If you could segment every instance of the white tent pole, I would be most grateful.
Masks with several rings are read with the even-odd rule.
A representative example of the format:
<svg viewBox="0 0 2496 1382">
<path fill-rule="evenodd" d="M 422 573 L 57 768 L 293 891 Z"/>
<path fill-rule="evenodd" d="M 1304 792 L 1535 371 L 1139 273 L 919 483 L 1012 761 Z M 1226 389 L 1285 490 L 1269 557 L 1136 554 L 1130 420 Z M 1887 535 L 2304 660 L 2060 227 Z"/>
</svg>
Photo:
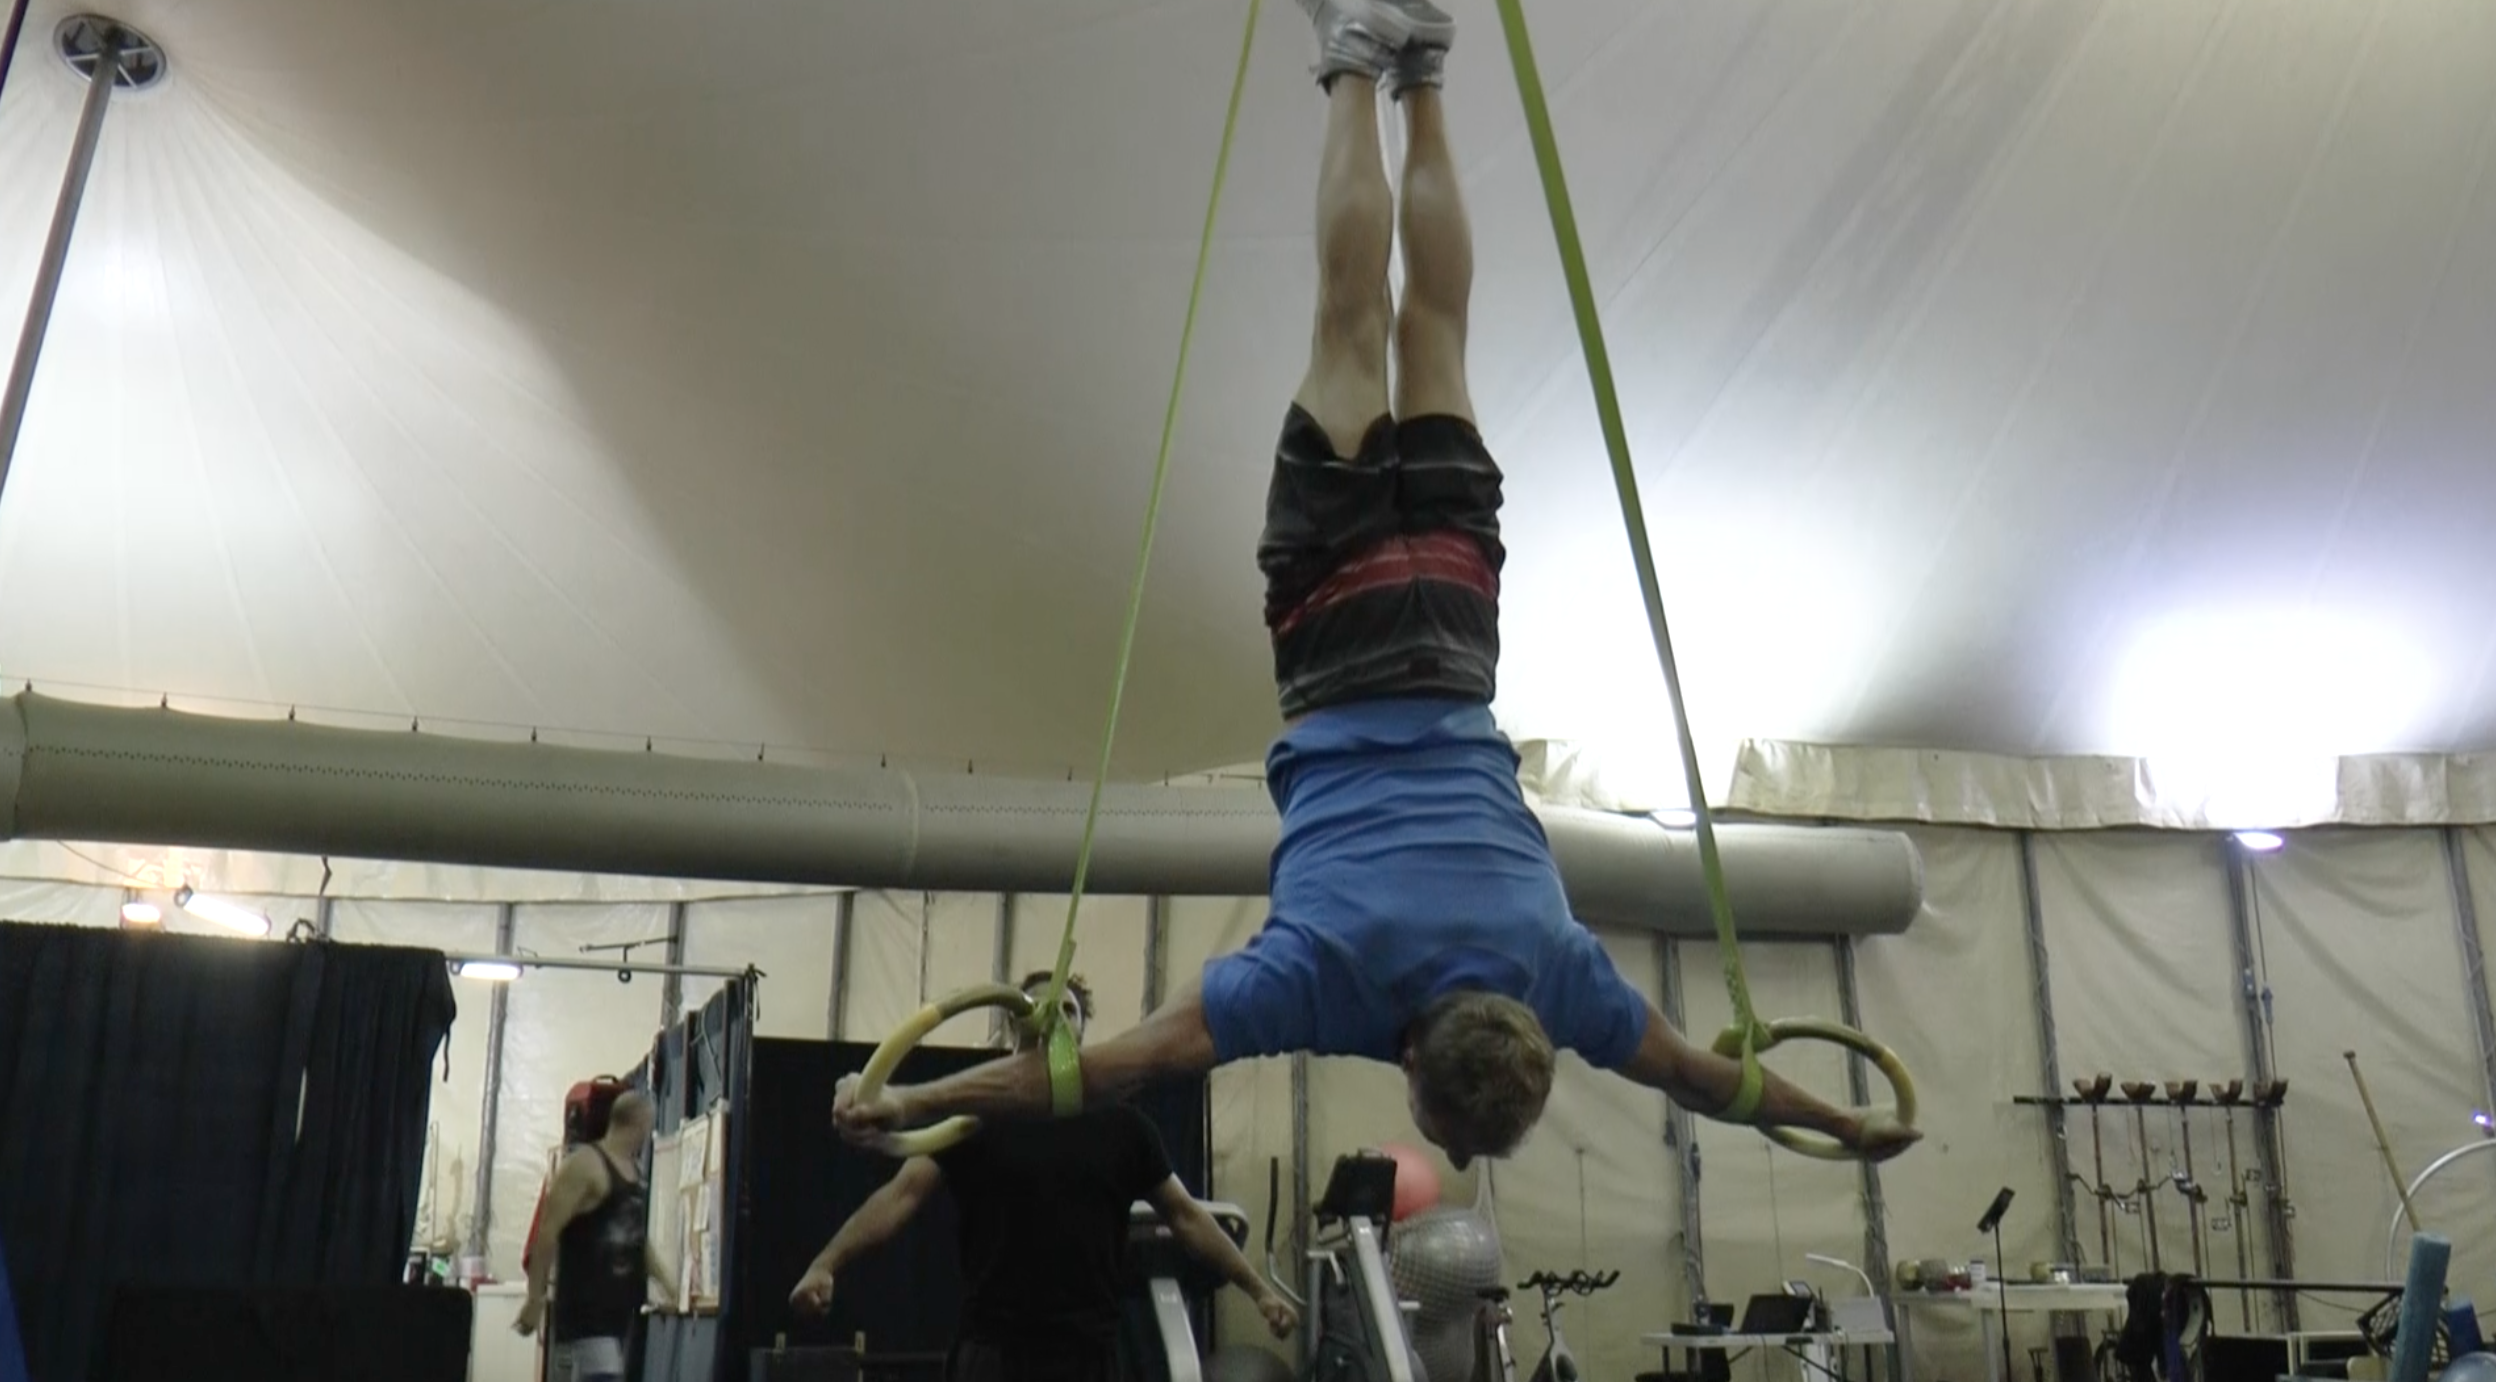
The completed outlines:
<svg viewBox="0 0 2496 1382">
<path fill-rule="evenodd" d="M 83 104 L 72 147 L 4 393 L 0 393 L 0 491 L 4 491 L 76 221 L 111 95 L 120 75 L 125 36 L 120 28 L 106 25 Z"/>
</svg>

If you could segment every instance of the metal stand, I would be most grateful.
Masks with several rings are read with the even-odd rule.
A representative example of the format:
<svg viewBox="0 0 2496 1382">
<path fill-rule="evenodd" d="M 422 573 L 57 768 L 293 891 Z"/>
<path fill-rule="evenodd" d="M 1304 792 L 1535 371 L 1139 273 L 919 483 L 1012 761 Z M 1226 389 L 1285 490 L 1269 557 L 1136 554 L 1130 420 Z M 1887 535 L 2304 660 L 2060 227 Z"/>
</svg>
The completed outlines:
<svg viewBox="0 0 2496 1382">
<path fill-rule="evenodd" d="M 1164 1367 L 1156 1375 L 1140 1356 L 1136 1361 L 1147 1382 L 1204 1382 L 1197 1326 L 1200 1307 L 1224 1283 L 1218 1273 L 1196 1261 L 1178 1246 L 1174 1232 L 1151 1205 L 1140 1201 L 1130 1208 L 1127 1248 L 1129 1281 L 1141 1281 L 1153 1315 Z M 1244 1247 L 1248 1237 L 1249 1217 L 1235 1205 L 1201 1201 L 1197 1202 L 1235 1246 Z"/>
<path fill-rule="evenodd" d="M 2257 1116 L 2276 1116 L 2286 1098 L 2285 1082 L 2257 1086 L 2248 1093 L 2243 1080 L 2210 1081 L 2205 1099 L 2197 1081 L 2167 1081 L 2162 1101 L 2153 1082 L 2129 1082 L 2125 1098 L 2114 1107 L 2130 1106 L 2136 1121 L 2142 1168 L 2140 1180 L 2127 1191 L 2106 1184 L 2101 1142 L 2093 1141 L 2097 1181 L 2093 1186 L 2072 1171 L 2069 1180 L 2092 1190 L 2099 1204 L 2101 1253 L 2108 1270 L 2119 1279 L 2122 1274 L 2108 1216 L 2110 1209 L 2154 1215 L 2156 1191 L 2171 1186 L 2184 1195 L 2192 1222 L 2192 1249 L 2197 1276 L 2209 1269 L 2207 1231 L 2224 1228 L 2236 1236 L 2237 1280 L 2248 1277 L 2250 1185 L 2269 1185 L 2262 1171 L 2238 1167 L 2235 1110 L 2245 1106 Z M 2228 1217 L 2214 1221 L 2206 1216 L 2209 1197 L 2192 1162 L 2188 1121 L 2184 1126 L 2185 1166 L 2164 1177 L 2152 1174 L 2145 1130 L 2147 1106 L 2155 1101 L 2173 1109 L 2179 1119 L 2189 1120 L 2195 1108 L 2216 1107 L 2224 1113 L 2228 1144 Z M 2095 1121 L 2109 1108 L 2110 1076 L 2074 1081 L 2074 1096 L 2014 1095 L 2013 1104 L 2055 1110 L 2087 1108 Z M 2149 1271 L 2160 1270 L 2154 1221 L 2144 1228 L 2151 1251 Z M 2250 1295 L 2241 1300 L 2247 1330 L 2253 1327 Z"/>
<path fill-rule="evenodd" d="M 2191 1109 L 2196 1106 L 2197 1080 L 2167 1081 L 2166 1090 L 2177 1116 L 2183 1162 L 2182 1170 L 2171 1177 L 2186 1202 L 2189 1240 L 2193 1272 L 2196 1277 L 2206 1276 L 2208 1271 L 2203 1209 L 2207 1197 L 2198 1180 L 2191 1139 Z"/>
<path fill-rule="evenodd" d="M 1292 1198 L 1294 1254 L 1305 1264 L 1311 1261 L 1309 1160 L 1311 1136 L 1309 1093 L 1310 1059 L 1306 1052 L 1295 1052 L 1289 1059 L 1293 1177 Z M 1300 1371 L 1305 1374 L 1314 1364 L 1317 1328 L 1307 1326 L 1316 1322 L 1319 1296 L 1308 1296 L 1310 1319 L 1298 1333 Z M 1269 1205 L 1269 1249 L 1270 1253 L 1273 1212 Z"/>
</svg>

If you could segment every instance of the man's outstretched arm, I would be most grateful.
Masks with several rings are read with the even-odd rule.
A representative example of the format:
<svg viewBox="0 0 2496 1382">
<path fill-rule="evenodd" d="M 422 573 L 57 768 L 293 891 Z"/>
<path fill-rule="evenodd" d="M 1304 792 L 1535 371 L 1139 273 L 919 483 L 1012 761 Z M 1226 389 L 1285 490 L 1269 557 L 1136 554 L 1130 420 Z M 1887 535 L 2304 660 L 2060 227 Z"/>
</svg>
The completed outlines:
<svg viewBox="0 0 2496 1382">
<path fill-rule="evenodd" d="M 1732 1104 L 1741 1082 L 1742 1063 L 1691 1043 L 1649 1002 L 1644 1034 L 1636 1051 L 1617 1071 L 1627 1078 L 1659 1090 L 1695 1113 L 1711 1116 Z M 1824 1133 L 1849 1148 L 1881 1160 L 1896 1155 L 1919 1138 L 1910 1130 L 1829 1104 L 1773 1073 L 1764 1070 L 1763 1093 L 1752 1125 L 1762 1128 L 1791 1127 Z"/>
<path fill-rule="evenodd" d="M 959 1114 L 991 1118 L 1042 1117 L 1052 1110 L 1045 1056 L 1036 1051 L 1003 1057 L 921 1086 L 888 1086 L 872 1104 L 856 1099 L 856 1076 L 844 1080 L 836 1097 L 835 1118 L 844 1134 L 857 1140 Z M 1215 1064 L 1214 1044 L 1202 1004 L 1201 979 L 1191 979 L 1166 1003 L 1133 1028 L 1082 1052 L 1083 1096 L 1086 1107 L 1113 1101 L 1157 1079 L 1206 1071 Z"/>
<path fill-rule="evenodd" d="M 1150 1200 L 1180 1245 L 1199 1262 L 1219 1272 L 1232 1285 L 1251 1296 L 1276 1338 L 1286 1337 L 1297 1324 L 1297 1312 L 1254 1267 L 1207 1210 L 1191 1196 L 1175 1175 L 1155 1188 Z"/>
<path fill-rule="evenodd" d="M 789 1298 L 801 1315 L 819 1315 L 828 1310 L 838 1277 L 858 1256 L 891 1240 L 916 1214 L 943 1181 L 942 1167 L 927 1157 L 909 1159 L 850 1216 L 811 1263 Z"/>
</svg>

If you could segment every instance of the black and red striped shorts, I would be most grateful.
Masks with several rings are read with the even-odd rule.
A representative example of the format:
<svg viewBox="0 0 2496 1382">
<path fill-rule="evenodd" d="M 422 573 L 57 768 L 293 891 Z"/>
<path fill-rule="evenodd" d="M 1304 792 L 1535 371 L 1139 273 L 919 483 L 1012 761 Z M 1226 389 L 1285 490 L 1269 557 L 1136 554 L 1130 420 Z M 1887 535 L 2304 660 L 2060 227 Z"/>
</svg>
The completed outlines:
<svg viewBox="0 0 2496 1382">
<path fill-rule="evenodd" d="M 1499 535 L 1502 475 L 1473 424 L 1451 415 L 1375 420 L 1353 458 L 1340 457 L 1315 419 L 1295 402 L 1282 427 L 1257 556 L 1266 584 L 1265 619 L 1272 637 L 1278 694 L 1285 719 L 1345 701 L 1427 695 L 1489 704 L 1496 692 L 1499 581 L 1506 554 Z"/>
</svg>

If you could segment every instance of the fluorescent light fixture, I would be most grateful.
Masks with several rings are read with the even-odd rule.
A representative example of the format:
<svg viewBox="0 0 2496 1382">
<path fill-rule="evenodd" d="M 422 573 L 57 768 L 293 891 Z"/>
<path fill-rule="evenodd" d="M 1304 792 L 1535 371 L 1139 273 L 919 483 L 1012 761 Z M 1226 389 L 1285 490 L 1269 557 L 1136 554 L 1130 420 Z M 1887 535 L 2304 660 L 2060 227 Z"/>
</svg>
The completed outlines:
<svg viewBox="0 0 2496 1382">
<path fill-rule="evenodd" d="M 453 968 L 454 974 L 459 977 L 490 982 L 508 982 L 519 979 L 523 968 L 515 962 L 467 960 L 456 963 Z"/>
<path fill-rule="evenodd" d="M 268 917 L 231 901 L 199 894 L 186 886 L 177 891 L 174 901 L 177 907 L 201 919 L 244 935 L 263 937 L 269 934 L 272 924 Z"/>
<path fill-rule="evenodd" d="M 144 901 L 131 901 L 123 904 L 120 910 L 120 918 L 123 926 L 143 928 L 160 927 L 163 919 L 161 909 L 152 903 Z"/>
<path fill-rule="evenodd" d="M 2267 853 L 2279 851 L 2286 843 L 2284 836 L 2274 831 L 2262 830 L 2241 830 L 2234 833 L 2233 838 L 2240 848 L 2252 853 Z"/>
</svg>

